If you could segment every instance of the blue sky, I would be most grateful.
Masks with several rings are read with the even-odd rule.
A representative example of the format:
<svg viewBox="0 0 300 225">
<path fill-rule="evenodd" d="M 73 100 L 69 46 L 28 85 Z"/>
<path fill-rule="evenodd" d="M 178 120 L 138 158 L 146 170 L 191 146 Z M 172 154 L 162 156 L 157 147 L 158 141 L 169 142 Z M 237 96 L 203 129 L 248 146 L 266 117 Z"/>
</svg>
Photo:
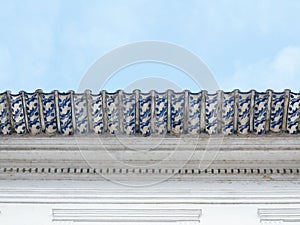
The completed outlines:
<svg viewBox="0 0 300 225">
<path fill-rule="evenodd" d="M 40 88 L 47 92 L 55 89 L 66 91 L 71 89 L 76 90 L 82 78 L 90 66 L 100 57 L 112 49 L 130 42 L 149 40 L 159 40 L 173 43 L 183 47 L 195 53 L 207 64 L 215 76 L 220 88 L 224 90 L 231 90 L 237 88 L 244 90 L 254 89 L 265 90 L 269 88 L 279 91 L 289 88 L 295 91 L 300 91 L 300 1 L 294 0 L 282 1 L 246 0 L 202 1 L 159 0 L 87 1 L 0 1 L 0 26 L 1 30 L 0 41 L 0 87 L 1 91 L 9 89 L 16 93 L 21 90 L 32 91 Z M 111 83 L 106 86 L 110 91 L 125 87 L 122 79 L 111 79 Z M 193 84 L 187 81 L 180 84 L 187 89 L 194 89 Z M 173 79 L 175 74 L 169 74 L 167 69 L 164 75 L 168 79 Z"/>
</svg>

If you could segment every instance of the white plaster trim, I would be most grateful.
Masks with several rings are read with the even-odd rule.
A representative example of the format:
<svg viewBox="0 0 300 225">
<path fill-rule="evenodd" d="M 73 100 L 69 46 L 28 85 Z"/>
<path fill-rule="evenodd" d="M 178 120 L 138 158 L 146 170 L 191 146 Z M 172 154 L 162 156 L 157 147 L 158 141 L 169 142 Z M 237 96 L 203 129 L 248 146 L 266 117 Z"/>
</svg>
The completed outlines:
<svg viewBox="0 0 300 225">
<path fill-rule="evenodd" d="M 243 136 L 231 135 L 223 138 L 217 135 L 211 138 L 223 140 L 220 145 L 214 143 L 220 141 L 212 141 L 208 135 L 193 136 L 189 135 L 184 135 L 180 137 L 153 137 L 149 139 L 145 137 L 134 137 L 118 136 L 118 138 L 108 137 L 101 137 L 94 135 L 64 137 L 60 136 L 47 137 L 21 136 L 0 137 L 0 179 L 61 179 L 68 174 L 70 179 L 90 179 L 95 180 L 99 174 L 110 174 L 115 177 L 127 175 L 123 178 L 141 177 L 147 174 L 145 179 L 173 175 L 187 179 L 206 179 L 212 175 L 216 178 L 232 180 L 240 179 L 285 179 L 298 180 L 300 172 L 300 136 L 280 134 L 281 135 L 267 135 L 259 136 L 255 135 Z M 209 166 L 200 170 L 200 162 Z M 157 146 L 156 148 L 151 149 L 151 146 Z M 210 143 L 209 149 L 205 148 Z"/>
<path fill-rule="evenodd" d="M 56 208 L 52 209 L 52 221 L 59 222 L 65 221 L 78 222 L 136 222 L 143 223 L 148 222 L 155 223 L 153 222 L 174 223 L 187 223 L 200 224 L 201 210 L 187 205 L 182 206 L 178 205 L 163 205 L 147 204 L 146 206 L 143 204 L 131 204 L 119 205 L 111 204 L 113 205 L 105 206 L 101 209 L 97 208 Z"/>
<path fill-rule="evenodd" d="M 300 208 L 262 208 L 258 209 L 258 215 L 260 219 L 260 222 L 266 224 L 274 222 L 274 223 L 291 222 L 299 224 L 300 222 Z"/>
<path fill-rule="evenodd" d="M 194 182 L 168 181 L 152 186 L 147 186 L 135 188 L 120 185 L 107 181 L 63 181 L 0 181 L 0 203 L 7 203 L 48 204 L 52 203 L 59 204 L 147 204 L 300 204 L 300 195 L 299 182 L 276 181 L 256 182 Z"/>
</svg>

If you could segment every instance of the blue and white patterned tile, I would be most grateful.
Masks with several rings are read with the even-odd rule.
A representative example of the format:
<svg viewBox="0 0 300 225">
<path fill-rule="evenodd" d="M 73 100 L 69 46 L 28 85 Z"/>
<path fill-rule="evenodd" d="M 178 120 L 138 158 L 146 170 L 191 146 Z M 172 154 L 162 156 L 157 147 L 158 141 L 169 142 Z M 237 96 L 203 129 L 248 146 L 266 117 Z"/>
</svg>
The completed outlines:
<svg viewBox="0 0 300 225">
<path fill-rule="evenodd" d="M 59 115 L 60 121 L 60 132 L 64 135 L 70 135 L 74 133 L 73 131 L 72 116 L 72 111 L 71 94 L 69 93 L 59 93 L 58 96 Z"/>
<path fill-rule="evenodd" d="M 92 95 L 90 96 L 91 100 L 91 105 L 92 111 L 91 109 L 92 115 L 92 120 L 93 130 L 96 134 L 100 134 L 103 133 L 104 126 L 103 123 L 103 111 L 102 106 L 103 108 L 102 101 L 102 95 L 100 94 L 98 95 Z"/>
<path fill-rule="evenodd" d="M 53 134 L 53 133 L 57 132 L 57 119 L 56 114 L 55 97 L 53 93 L 43 93 L 41 94 L 42 98 L 43 112 L 44 116 L 45 128 L 45 132 L 49 134 Z"/>
<path fill-rule="evenodd" d="M 107 118 L 108 132 L 111 134 L 115 134 L 119 133 L 119 98 L 118 93 L 107 93 L 106 97 L 107 111 Z"/>
<path fill-rule="evenodd" d="M 259 134 L 264 134 L 266 129 L 265 124 L 266 126 L 266 118 L 268 101 L 268 97 L 267 93 L 260 93 L 256 92 L 254 98 L 254 106 L 253 123 L 253 127 L 254 133 Z"/>
<path fill-rule="evenodd" d="M 279 132 L 282 130 L 283 114 L 285 97 L 285 93 L 284 92 L 282 93 L 273 93 L 272 96 L 271 106 L 270 119 L 270 131 L 275 132 Z"/>
<path fill-rule="evenodd" d="M 156 93 L 155 96 L 155 133 L 158 134 L 163 134 L 167 133 L 167 123 L 168 117 L 167 119 L 168 113 L 168 100 L 167 93 Z"/>
<path fill-rule="evenodd" d="M 11 104 L 12 114 L 14 125 L 14 129 L 17 134 L 22 134 L 26 133 L 26 126 L 25 121 L 23 104 L 22 99 L 22 95 L 20 94 L 16 94 L 14 95 L 12 94 L 10 95 L 11 99 Z"/>
<path fill-rule="evenodd" d="M 197 93 L 189 93 L 189 105 L 188 114 L 189 112 L 188 119 L 188 133 L 193 134 L 199 134 L 200 132 L 200 122 L 201 104 L 201 92 Z"/>
<path fill-rule="evenodd" d="M 19 134 L 27 133 L 26 123 L 28 120 L 28 132 L 32 134 L 37 134 L 42 132 L 41 127 L 44 122 L 46 133 L 55 133 L 58 131 L 56 110 L 56 103 L 59 107 L 60 133 L 65 134 L 74 134 L 73 121 L 76 121 L 76 133 L 87 133 L 89 129 L 87 102 L 85 94 L 74 94 L 71 100 L 71 93 L 58 93 L 58 104 L 56 102 L 54 93 L 40 93 L 42 103 L 42 107 L 39 103 L 39 93 L 25 93 L 23 94 L 10 94 L 4 93 L 0 94 L 0 133 L 4 134 L 8 134 L 14 131 Z M 188 109 L 185 109 L 185 93 L 171 93 L 170 112 L 168 112 L 168 95 L 166 92 L 154 94 L 155 109 L 152 108 L 152 95 L 149 93 L 139 93 L 139 127 L 138 132 L 146 137 L 151 134 L 151 126 L 154 125 L 154 134 L 163 134 L 167 132 L 168 128 L 168 115 L 170 115 L 171 132 L 177 134 L 183 132 L 185 118 L 187 121 L 187 131 L 191 134 L 200 134 L 201 100 L 202 92 L 198 93 L 189 93 L 187 105 Z M 94 132 L 100 134 L 104 132 L 103 104 L 107 105 L 106 106 L 108 133 L 115 134 L 120 132 L 120 121 L 125 135 L 132 135 L 136 133 L 136 94 L 130 94 L 108 93 L 104 104 L 101 94 L 97 95 L 88 95 L 91 103 L 92 127 Z M 265 126 L 267 117 L 268 94 L 255 92 L 253 106 L 253 132 L 257 134 L 263 134 L 267 131 Z M 251 92 L 244 93 L 240 92 L 238 96 L 238 118 L 237 131 L 240 135 L 250 133 Z M 272 93 L 271 99 L 270 120 L 270 131 L 274 132 L 278 132 L 282 131 L 284 109 L 285 93 Z M 228 92 L 223 94 L 222 109 L 222 131 L 225 135 L 234 133 L 234 118 L 235 96 L 234 92 Z M 207 94 L 205 105 L 205 131 L 209 134 L 214 134 L 218 132 L 218 94 Z M 287 116 L 287 133 L 297 133 L 299 126 L 300 93 L 296 93 L 290 92 Z M 122 96 L 122 110 L 119 104 L 119 96 Z M 43 110 L 43 115 L 41 118 L 39 106 Z M 72 112 L 72 99 L 74 103 L 74 114 Z M 119 118 L 121 113 L 124 118 Z M 150 114 L 154 110 L 154 115 Z M 72 114 L 76 117 L 72 118 Z M 44 121 L 40 119 L 44 117 Z M 10 107 L 12 111 L 9 112 Z"/>
<path fill-rule="evenodd" d="M 251 92 L 245 93 L 241 93 L 240 91 L 239 95 L 238 112 L 238 133 L 243 134 L 248 134 L 250 130 L 250 115 L 251 97 Z"/>
<path fill-rule="evenodd" d="M 26 105 L 26 109 L 28 121 L 28 125 L 29 131 L 31 134 L 35 135 L 41 132 L 41 125 L 39 109 L 39 105 L 38 94 L 36 93 L 24 93 Z"/>
<path fill-rule="evenodd" d="M 223 95 L 222 117 L 222 132 L 227 135 L 235 133 L 234 132 L 234 111 L 235 93 L 233 92 L 224 92 Z"/>
<path fill-rule="evenodd" d="M 291 92 L 290 95 L 289 105 L 288 109 L 287 128 L 288 133 L 293 134 L 297 133 L 299 121 L 299 112 L 300 98 L 300 94 Z"/>
<path fill-rule="evenodd" d="M 88 121 L 87 108 L 87 104 L 85 94 L 75 94 L 73 95 L 74 101 L 75 121 L 76 123 L 76 133 L 82 134 L 86 134 L 88 131 Z"/>
<path fill-rule="evenodd" d="M 7 97 L 7 95 L 6 93 L 2 93 L 1 95 L 0 93 L 0 133 L 7 135 L 7 134 L 11 134 L 12 129 L 8 112 L 9 112 Z"/>
<path fill-rule="evenodd" d="M 139 122 L 139 129 L 141 134 L 145 136 L 147 136 L 151 134 L 151 94 L 149 93 L 146 94 L 140 93 L 139 98 L 139 115 L 140 113 Z"/>
<path fill-rule="evenodd" d="M 126 135 L 130 135 L 135 134 L 135 115 L 136 105 L 135 100 L 136 102 L 135 95 L 136 94 L 130 93 L 131 94 L 124 93 L 123 96 L 123 120 L 124 132 Z"/>
<path fill-rule="evenodd" d="M 207 94 L 205 104 L 206 107 L 205 110 L 206 132 L 211 135 L 212 134 L 216 134 L 218 130 L 218 94 L 216 93 L 214 94 Z"/>
<path fill-rule="evenodd" d="M 182 133 L 183 131 L 184 122 L 185 110 L 184 106 L 185 100 L 185 93 L 183 92 L 181 93 L 172 93 L 171 100 L 171 131 L 176 134 Z"/>
</svg>

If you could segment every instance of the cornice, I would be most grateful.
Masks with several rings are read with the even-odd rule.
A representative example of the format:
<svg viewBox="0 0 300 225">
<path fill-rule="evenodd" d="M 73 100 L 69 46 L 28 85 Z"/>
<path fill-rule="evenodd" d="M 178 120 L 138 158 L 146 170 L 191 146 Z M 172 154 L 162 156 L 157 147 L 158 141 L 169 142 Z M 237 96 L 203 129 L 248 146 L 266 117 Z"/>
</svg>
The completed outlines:
<svg viewBox="0 0 300 225">
<path fill-rule="evenodd" d="M 260 136 L 254 135 L 243 136 L 235 135 L 226 136 L 201 134 L 194 136 L 189 135 L 173 136 L 156 136 L 146 137 L 124 136 L 113 137 L 109 135 L 105 136 L 98 135 L 72 136 L 65 137 L 60 135 L 50 137 L 44 136 L 19 136 L 13 135 L 0 137 L 0 178 L 5 179 L 74 179 L 93 180 L 110 178 L 119 180 L 142 179 L 154 180 L 159 179 L 206 179 L 227 180 L 246 179 L 253 180 L 257 179 L 276 180 L 298 180 L 300 172 L 300 139 L 299 135 L 279 134 L 273 134 Z"/>
</svg>

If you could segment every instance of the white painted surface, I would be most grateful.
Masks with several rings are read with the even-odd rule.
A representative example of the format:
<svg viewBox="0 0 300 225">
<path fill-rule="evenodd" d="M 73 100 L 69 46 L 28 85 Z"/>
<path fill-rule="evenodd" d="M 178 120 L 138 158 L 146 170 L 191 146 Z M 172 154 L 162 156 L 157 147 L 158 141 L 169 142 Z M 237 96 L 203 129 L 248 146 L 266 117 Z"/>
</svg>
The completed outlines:
<svg viewBox="0 0 300 225">
<path fill-rule="evenodd" d="M 189 143 L 194 137 L 188 137 L 176 150 L 177 155 L 164 160 L 168 154 L 173 153 L 178 141 L 179 137 L 169 137 L 162 140 L 158 137 L 150 139 L 122 137 L 122 140 L 107 138 L 101 139 L 103 145 L 99 145 L 99 138 L 94 136 L 77 137 L 17 137 L 1 138 L 0 153 L 0 225 L 43 225 L 74 224 L 78 225 L 127 224 L 163 224 L 191 224 L 220 225 L 299 224 L 300 192 L 299 166 L 300 162 L 300 136 L 281 135 L 247 136 L 231 136 L 224 138 L 220 146 L 212 145 L 207 149 L 208 136 L 199 136 L 195 150 L 191 149 Z M 96 173 L 86 170 L 91 168 L 82 156 L 86 152 L 90 153 L 97 169 Z M 213 159 L 206 169 L 199 168 L 199 160 L 204 154 L 209 160 Z M 122 162 L 109 157 L 108 150 L 121 158 Z M 160 140 L 160 145 L 155 149 L 144 151 L 153 145 Z M 140 148 L 140 151 L 133 151 L 129 147 Z M 192 158 L 187 161 L 185 157 L 192 153 Z M 134 163 L 135 167 L 129 166 L 123 162 Z M 212 159 L 210 154 L 217 156 Z M 144 164 L 151 162 L 150 166 Z"/>
<path fill-rule="evenodd" d="M 293 218 L 297 218 L 300 207 L 300 192 L 298 182 L 277 181 L 253 182 L 242 182 L 238 181 L 232 182 L 191 182 L 169 181 L 150 187 L 137 188 L 122 186 L 106 181 L 0 181 L 0 224 L 11 225 L 21 224 L 26 225 L 76 224 L 80 225 L 101 224 L 173 224 L 238 225 L 243 224 L 248 225 L 271 224 L 285 224 L 282 218 L 292 218 L 289 214 L 293 212 Z M 267 211 L 267 217 L 276 212 L 276 216 L 268 220 L 258 212 L 263 209 Z M 299 224 L 299 221 L 290 220 L 288 224 Z"/>
</svg>

